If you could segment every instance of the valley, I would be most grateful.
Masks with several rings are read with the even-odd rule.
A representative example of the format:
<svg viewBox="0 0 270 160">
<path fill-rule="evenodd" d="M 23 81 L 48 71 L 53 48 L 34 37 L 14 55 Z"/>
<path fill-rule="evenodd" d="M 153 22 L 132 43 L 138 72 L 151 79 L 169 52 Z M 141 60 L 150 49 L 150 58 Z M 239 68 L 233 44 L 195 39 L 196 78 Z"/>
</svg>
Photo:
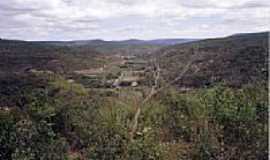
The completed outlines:
<svg viewBox="0 0 270 160">
<path fill-rule="evenodd" d="M 194 39 L 160 39 L 147 41 L 139 40 L 113 41 L 94 40 L 58 42 L 39 42 L 7 40 L 0 39 L 0 159 L 38 159 L 42 157 L 47 160 L 83 160 L 87 159 L 108 160 L 161 160 L 192 159 L 196 160 L 207 159 L 228 160 L 239 159 L 239 154 L 244 159 L 268 159 L 268 74 L 269 31 L 260 33 L 242 34 L 219 38 L 198 40 Z"/>
</svg>

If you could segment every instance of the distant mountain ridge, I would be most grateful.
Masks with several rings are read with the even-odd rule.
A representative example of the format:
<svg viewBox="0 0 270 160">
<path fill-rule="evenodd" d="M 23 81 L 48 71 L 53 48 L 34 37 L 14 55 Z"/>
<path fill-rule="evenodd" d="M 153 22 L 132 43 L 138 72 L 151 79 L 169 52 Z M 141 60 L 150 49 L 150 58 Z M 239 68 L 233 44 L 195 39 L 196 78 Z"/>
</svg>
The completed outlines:
<svg viewBox="0 0 270 160">
<path fill-rule="evenodd" d="M 196 39 L 165 39 L 147 40 L 143 40 L 133 39 L 118 41 L 107 41 L 99 39 L 95 39 L 97 40 L 87 40 L 65 41 L 41 41 L 31 42 L 35 44 L 46 45 L 56 46 L 67 47 L 85 47 L 94 49 L 98 51 L 99 52 L 107 54 L 112 54 L 137 55 L 150 54 L 162 48 L 162 47 L 190 42 L 196 41 Z"/>
<path fill-rule="evenodd" d="M 99 39 L 96 39 L 92 40 L 83 40 L 65 41 L 31 41 L 29 42 L 37 43 L 48 44 L 52 45 L 67 46 L 86 46 L 86 45 L 90 46 L 109 45 L 159 45 L 163 46 L 170 45 L 180 44 L 188 42 L 196 41 L 199 39 L 163 39 L 145 40 L 133 39 L 117 41 L 108 41 Z"/>
<path fill-rule="evenodd" d="M 163 39 L 145 40 L 133 39 L 117 41 L 107 41 L 100 39 L 94 39 L 92 40 L 85 40 L 63 41 L 30 41 L 8 40 L 1 40 L 1 43 L 9 43 L 9 45 L 14 44 L 18 45 L 19 44 L 35 45 L 39 46 L 52 47 L 56 47 L 83 48 L 92 49 L 97 51 L 101 53 L 109 54 L 140 55 L 146 54 L 150 54 L 162 48 L 162 47 L 190 42 L 196 41 L 198 39 Z"/>
</svg>

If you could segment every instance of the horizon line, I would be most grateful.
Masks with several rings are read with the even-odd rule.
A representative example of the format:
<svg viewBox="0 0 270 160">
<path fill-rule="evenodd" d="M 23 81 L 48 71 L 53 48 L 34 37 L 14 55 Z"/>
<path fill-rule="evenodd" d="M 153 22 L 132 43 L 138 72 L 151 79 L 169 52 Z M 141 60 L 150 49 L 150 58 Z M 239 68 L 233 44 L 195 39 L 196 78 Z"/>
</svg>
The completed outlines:
<svg viewBox="0 0 270 160">
<path fill-rule="evenodd" d="M 265 33 L 268 33 L 270 38 L 270 30 L 265 30 L 267 31 L 249 32 L 237 32 L 232 34 L 224 35 L 226 36 L 208 37 L 194 37 L 172 38 L 169 37 L 165 38 L 146 39 L 135 38 L 131 38 L 118 40 L 114 40 L 110 39 L 111 40 L 100 38 L 86 39 L 82 39 L 64 40 L 30 40 L 16 39 L 12 39 L 0 37 L 0 40 L 20 41 L 29 42 L 68 42 L 85 41 L 97 41 L 112 42 L 116 42 L 129 41 L 133 40 L 142 41 L 146 41 L 163 40 L 181 40 L 179 39 L 186 40 L 196 40 L 211 39 L 222 38 L 229 37 L 234 35 L 247 34 Z"/>
</svg>

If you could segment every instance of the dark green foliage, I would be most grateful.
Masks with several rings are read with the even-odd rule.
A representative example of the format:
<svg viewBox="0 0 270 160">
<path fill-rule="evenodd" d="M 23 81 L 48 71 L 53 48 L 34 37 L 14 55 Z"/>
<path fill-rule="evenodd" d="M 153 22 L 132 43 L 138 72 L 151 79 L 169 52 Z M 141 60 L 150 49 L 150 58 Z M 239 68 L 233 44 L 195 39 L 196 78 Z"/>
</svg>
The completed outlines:
<svg viewBox="0 0 270 160">
<path fill-rule="evenodd" d="M 246 34 L 231 36 L 223 38 L 209 39 L 183 44 L 168 47 L 162 49 L 154 55 L 158 57 L 163 76 L 165 80 L 170 81 L 178 77 L 180 72 L 190 63 L 191 63 L 187 73 L 174 84 L 180 88 L 184 87 L 193 88 L 209 86 L 213 86 L 217 83 L 223 82 L 228 85 L 236 87 L 240 87 L 247 84 L 261 82 L 267 82 L 268 74 L 267 67 L 268 69 L 268 53 L 269 47 L 268 42 L 269 36 L 269 32 L 264 32 L 262 33 Z"/>
<path fill-rule="evenodd" d="M 16 136 L 17 142 L 15 152 L 12 153 L 12 159 L 19 159 L 17 160 L 26 159 L 33 160 L 37 159 L 48 160 L 66 159 L 66 142 L 64 138 L 59 138 L 52 129 L 51 124 L 45 121 L 41 121 L 36 124 L 33 122 L 25 120 L 23 120 L 16 123 L 16 128 L 17 132 Z"/>
<path fill-rule="evenodd" d="M 0 59 L 1 57 L 0 65 L 0 78 L 2 78 L 1 76 L 7 74 L 16 72 L 21 73 L 26 72 L 32 69 L 47 71 L 52 71 L 57 73 L 66 74 L 72 74 L 76 70 L 87 69 L 91 67 L 100 67 L 106 63 L 103 58 L 99 58 L 103 55 L 99 53 L 91 48 L 80 48 L 64 46 L 56 46 L 45 43 L 18 41 L 10 41 L 4 40 L 0 42 Z"/>
<path fill-rule="evenodd" d="M 228 159 L 238 159 L 239 154 L 241 154 L 241 159 L 255 159 L 259 157 L 262 159 L 267 159 L 268 149 L 268 119 L 268 105 L 267 96 L 268 90 L 262 86 L 252 87 L 248 86 L 241 89 L 234 89 L 222 86 L 217 86 L 217 87 L 195 91 L 188 94 L 184 94 L 176 96 L 175 93 L 165 96 L 162 102 L 169 106 L 167 112 L 168 118 L 165 122 L 165 126 L 169 129 L 176 141 L 182 140 L 195 145 L 191 151 L 195 159 L 217 159 L 221 158 Z"/>
<path fill-rule="evenodd" d="M 14 117 L 11 116 L 8 112 L 4 111 L 1 110 L 0 113 L 0 159 L 3 159 L 10 160 L 11 158 L 12 153 L 14 150 L 16 142 L 16 130 Z"/>
<path fill-rule="evenodd" d="M 1 138 L 1 151 L 0 155 L 1 159 L 9 160 L 13 159 L 17 159 L 19 160 L 23 159 L 32 160 L 40 159 L 45 160 L 50 160 L 65 159 L 66 155 L 66 143 L 65 138 L 61 138 L 54 132 L 52 128 L 52 124 L 45 120 L 39 121 L 34 121 L 27 118 L 27 115 L 23 116 L 16 113 L 18 111 L 4 111 L 0 110 L 1 114 L 0 116 L 1 122 L 0 128 Z"/>
<path fill-rule="evenodd" d="M 131 121 L 133 117 L 133 105 L 129 102 L 124 102 L 120 103 L 116 101 L 111 101 L 105 103 L 103 107 L 99 108 L 98 113 L 95 118 L 97 121 L 92 122 L 92 126 L 96 122 L 95 127 L 96 125 L 97 129 L 92 135 L 89 139 L 91 139 L 87 151 L 86 149 L 87 155 L 90 159 L 130 159 L 139 160 L 162 159 L 162 150 L 155 133 L 150 127 L 146 127 L 151 123 L 145 121 L 141 121 L 140 126 L 140 131 L 137 132 L 134 140 L 130 142 L 129 136 L 129 132 Z M 155 116 L 154 114 L 150 116 Z"/>
<path fill-rule="evenodd" d="M 64 85 L 70 85 L 60 77 L 53 80 L 47 79 L 48 83 L 46 84 L 46 88 L 40 87 L 35 87 L 35 82 L 28 78 L 28 83 L 32 83 L 32 85 L 26 84 L 21 86 L 25 90 L 22 92 L 16 93 L 19 98 L 14 100 L 20 101 L 24 99 L 23 103 L 20 103 L 20 106 L 16 107 L 7 106 L 0 109 L 1 117 L 0 125 L 1 135 L 1 145 L 3 142 L 1 156 L 5 159 L 19 159 L 17 160 L 25 159 L 34 160 L 38 159 L 47 160 L 67 159 L 68 143 L 65 139 L 69 138 L 62 135 L 62 127 L 67 125 L 63 125 L 63 119 L 59 119 L 63 113 L 63 110 L 66 104 L 74 105 L 80 103 L 77 98 L 81 99 L 86 94 L 76 83 L 72 88 Z M 70 99 L 66 99 L 68 95 L 75 97 Z M 62 81 L 61 86 L 57 86 L 59 81 Z M 6 92 L 2 91 L 3 97 Z M 7 86 L 11 88 L 16 86 Z M 67 123 L 70 121 L 64 122 Z"/>
<path fill-rule="evenodd" d="M 122 91 L 126 96 L 122 98 L 115 96 L 99 97 L 98 93 L 92 95 L 82 86 L 75 83 L 70 83 L 60 76 L 47 76 L 33 76 L 27 79 L 27 84 L 22 83 L 20 87 L 25 89 L 15 94 L 13 99 L 16 103 L 2 102 L 3 106 L 0 111 L 0 135 L 1 150 L 0 155 L 2 159 L 43 159 L 47 160 L 62 159 L 81 159 L 85 157 L 89 159 L 129 159 L 134 160 L 191 159 L 238 159 L 241 153 L 240 159 L 267 159 L 268 151 L 268 105 L 267 96 L 268 90 L 262 85 L 245 86 L 240 89 L 232 88 L 222 85 L 206 89 L 199 89 L 184 93 L 180 93 L 172 89 L 166 89 L 147 103 L 141 104 L 141 98 L 131 90 Z M 142 111 L 138 123 L 138 127 L 132 141 L 130 138 L 130 131 L 136 109 L 139 105 L 142 105 Z M 1 92 L 3 99 L 7 98 L 14 84 Z M 37 79 L 42 79 L 43 83 L 36 85 Z M 18 104 L 18 106 L 5 106 L 10 104 Z"/>
</svg>

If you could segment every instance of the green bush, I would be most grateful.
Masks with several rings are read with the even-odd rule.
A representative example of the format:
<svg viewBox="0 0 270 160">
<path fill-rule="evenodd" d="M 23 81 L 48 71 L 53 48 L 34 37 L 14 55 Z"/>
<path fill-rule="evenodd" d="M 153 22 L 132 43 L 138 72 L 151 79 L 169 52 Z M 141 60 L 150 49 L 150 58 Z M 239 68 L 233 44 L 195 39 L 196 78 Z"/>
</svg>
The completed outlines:
<svg viewBox="0 0 270 160">
<path fill-rule="evenodd" d="M 64 138 L 60 138 L 52 129 L 51 124 L 45 121 L 35 122 L 31 120 L 26 117 L 18 116 L 15 111 L 3 111 L 7 113 L 4 113 L 1 110 L 0 121 L 0 125 L 1 141 L 0 139 L 1 147 L 1 154 L 0 152 L 1 159 L 11 160 L 22 160 L 20 159 L 33 160 L 39 159 L 46 160 L 50 160 L 65 159 L 66 155 L 66 142 Z"/>
<path fill-rule="evenodd" d="M 111 159 L 122 160 L 158 160 L 193 159 L 197 160 L 220 159 L 267 159 L 268 155 L 268 90 L 260 85 L 254 86 L 246 86 L 242 88 L 232 88 L 222 85 L 218 85 L 210 88 L 198 89 L 183 93 L 170 88 L 164 90 L 146 103 L 142 103 L 143 96 L 139 90 L 123 89 L 119 92 L 115 91 L 113 95 L 96 94 L 95 89 L 90 92 L 81 85 L 74 83 L 69 83 L 62 77 L 55 76 L 48 79 L 42 77 L 44 83 L 37 85 L 29 85 L 15 94 L 14 99 L 13 107 L 0 107 L 0 158 L 5 160 L 18 159 L 34 160 L 39 159 L 47 160 L 80 159 L 107 160 Z M 139 106 L 141 109 L 135 133 L 131 134 L 134 123 L 134 116 Z"/>
<path fill-rule="evenodd" d="M 15 150 L 16 146 L 15 147 L 16 141 L 16 128 L 15 124 L 16 122 L 12 114 L 11 115 L 9 111 L 6 111 L 0 110 L 0 159 L 11 160 L 13 151 Z"/>
<path fill-rule="evenodd" d="M 226 159 L 236 158 L 240 152 L 244 159 L 253 159 L 257 157 L 263 159 L 267 159 L 267 139 L 268 131 L 267 126 L 268 112 L 267 89 L 259 86 L 247 86 L 240 89 L 230 88 L 220 85 L 212 88 L 196 90 L 188 93 L 179 94 L 174 91 L 170 91 L 162 93 L 160 102 L 167 106 L 167 110 L 166 112 L 167 118 L 164 122 L 164 127 L 169 130 L 169 136 L 172 141 L 185 141 L 195 145 L 191 151 L 193 159 L 217 159 L 222 157 Z"/>
<path fill-rule="evenodd" d="M 151 159 L 161 159 L 161 150 L 159 146 L 159 141 L 155 138 L 155 134 L 150 127 L 146 127 L 149 122 L 145 123 L 147 121 L 140 121 L 139 127 L 141 131 L 137 131 L 134 140 L 130 141 L 130 128 L 132 123 L 132 119 L 134 115 L 134 105 L 128 102 L 120 102 L 116 100 L 110 101 L 106 103 L 98 109 L 99 111 L 96 117 L 96 126 L 98 129 L 95 134 L 91 138 L 91 142 L 88 147 L 87 154 L 89 159 L 132 159 L 136 160 Z"/>
</svg>

